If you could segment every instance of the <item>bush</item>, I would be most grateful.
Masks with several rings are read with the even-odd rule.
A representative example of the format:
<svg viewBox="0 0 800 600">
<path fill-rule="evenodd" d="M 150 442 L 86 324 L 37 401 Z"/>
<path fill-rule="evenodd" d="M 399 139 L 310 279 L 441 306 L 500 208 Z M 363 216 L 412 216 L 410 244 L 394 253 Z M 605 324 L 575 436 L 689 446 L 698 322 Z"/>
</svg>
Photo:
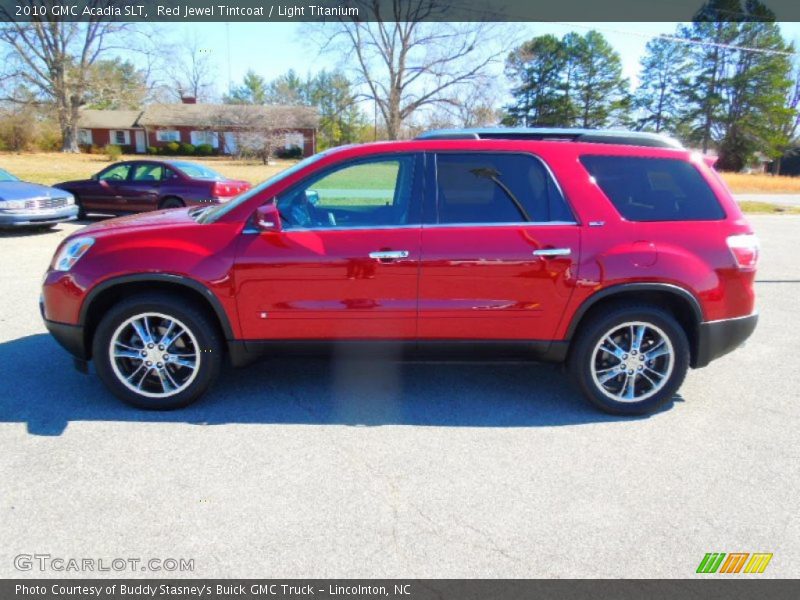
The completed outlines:
<svg viewBox="0 0 800 600">
<path fill-rule="evenodd" d="M 122 149 L 120 146 L 109 144 L 104 147 L 104 152 L 108 160 L 112 162 L 117 160 L 121 157 L 122 153 Z"/>
<path fill-rule="evenodd" d="M 177 142 L 169 142 L 163 146 L 163 153 L 170 155 L 177 155 L 180 150 L 181 145 Z"/>
<path fill-rule="evenodd" d="M 195 154 L 201 156 L 209 156 L 214 153 L 214 149 L 212 145 L 208 144 L 200 144 L 195 147 Z"/>
<path fill-rule="evenodd" d="M 154 146 L 149 146 L 147 149 L 147 153 L 151 155 L 158 155 L 161 151 L 162 150 L 158 147 Z"/>
<path fill-rule="evenodd" d="M 193 155 L 195 152 L 195 146 L 190 143 L 182 143 L 179 147 L 179 153 L 182 155 Z"/>
<path fill-rule="evenodd" d="M 302 157 L 302 148 L 297 146 L 293 146 L 289 148 L 281 148 L 276 151 L 275 154 L 278 158 L 285 159 L 298 159 Z"/>
</svg>

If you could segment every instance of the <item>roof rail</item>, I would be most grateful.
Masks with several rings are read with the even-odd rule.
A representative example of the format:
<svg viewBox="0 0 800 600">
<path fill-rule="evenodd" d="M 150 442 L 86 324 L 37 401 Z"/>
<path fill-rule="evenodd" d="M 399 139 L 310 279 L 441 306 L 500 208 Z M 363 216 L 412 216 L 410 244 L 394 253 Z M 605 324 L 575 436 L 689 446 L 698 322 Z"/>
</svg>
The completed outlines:
<svg viewBox="0 0 800 600">
<path fill-rule="evenodd" d="M 598 143 L 684 149 L 681 143 L 667 136 L 645 132 L 635 132 L 620 130 L 603 130 L 560 128 L 477 128 L 475 129 L 451 129 L 433 130 L 417 136 L 417 140 L 492 139 L 519 140 L 536 140 Z"/>
</svg>

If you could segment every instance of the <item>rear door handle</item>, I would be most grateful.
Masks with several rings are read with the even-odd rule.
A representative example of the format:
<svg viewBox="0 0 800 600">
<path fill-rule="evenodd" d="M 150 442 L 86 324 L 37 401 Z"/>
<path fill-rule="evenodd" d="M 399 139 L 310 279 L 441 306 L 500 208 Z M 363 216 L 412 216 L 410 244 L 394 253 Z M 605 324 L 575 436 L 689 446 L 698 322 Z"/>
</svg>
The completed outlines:
<svg viewBox="0 0 800 600">
<path fill-rule="evenodd" d="M 567 256 L 571 255 L 571 248 L 545 248 L 533 251 L 533 256 L 544 257 L 560 257 Z"/>
<path fill-rule="evenodd" d="M 370 258 L 378 260 L 390 260 L 403 259 L 408 257 L 410 253 L 404 250 L 398 251 L 380 251 L 370 252 L 369 255 Z"/>
</svg>

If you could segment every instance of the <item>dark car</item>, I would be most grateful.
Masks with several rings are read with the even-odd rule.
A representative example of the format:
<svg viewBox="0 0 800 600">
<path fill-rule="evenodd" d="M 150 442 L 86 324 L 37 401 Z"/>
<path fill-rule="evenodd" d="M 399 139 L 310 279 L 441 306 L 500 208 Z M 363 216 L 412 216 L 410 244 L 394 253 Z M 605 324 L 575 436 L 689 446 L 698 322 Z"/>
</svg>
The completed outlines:
<svg viewBox="0 0 800 600">
<path fill-rule="evenodd" d="M 61 222 L 72 220 L 77 218 L 78 211 L 72 194 L 60 189 L 23 181 L 4 170 L 0 169 L 0 228 L 25 227 L 47 228 Z"/>
<path fill-rule="evenodd" d="M 413 141 L 357 145 L 331 150 L 302 162 L 223 206 L 166 211 L 99 222 L 70 236 L 59 246 L 43 284 L 42 312 L 49 330 L 77 359 L 82 370 L 92 358 L 98 375 L 121 398 L 140 407 L 165 409 L 186 405 L 199 397 L 218 375 L 224 355 L 237 366 L 264 351 L 279 356 L 323 345 L 340 349 L 374 343 L 416 356 L 441 356 L 450 361 L 477 352 L 487 357 L 566 361 L 579 387 L 596 406 L 613 413 L 650 413 L 675 395 L 690 367 L 699 368 L 739 346 L 756 327 L 754 278 L 758 259 L 758 239 L 709 161 L 654 134 L 564 130 L 512 129 L 430 134 Z M 535 400 L 538 387 L 531 380 L 529 394 Z"/>
<path fill-rule="evenodd" d="M 116 163 L 94 175 L 90 179 L 59 183 L 55 187 L 66 190 L 74 195 L 82 217 L 91 212 L 107 214 L 124 214 L 188 206 L 218 204 L 225 201 L 252 187 L 245 181 L 228 179 L 215 171 L 198 163 L 177 160 L 171 161 L 137 160 Z"/>
</svg>

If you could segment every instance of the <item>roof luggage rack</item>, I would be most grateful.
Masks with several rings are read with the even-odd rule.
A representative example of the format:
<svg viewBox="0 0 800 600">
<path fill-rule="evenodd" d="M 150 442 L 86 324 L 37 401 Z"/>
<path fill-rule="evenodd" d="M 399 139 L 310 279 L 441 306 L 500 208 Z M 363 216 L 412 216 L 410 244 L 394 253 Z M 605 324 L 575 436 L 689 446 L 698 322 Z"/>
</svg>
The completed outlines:
<svg viewBox="0 0 800 600">
<path fill-rule="evenodd" d="M 598 143 L 683 149 L 682 144 L 676 140 L 659 134 L 643 132 L 633 132 L 621 130 L 603 130 L 556 128 L 483 128 L 479 129 L 451 129 L 433 130 L 417 136 L 417 140 L 464 140 L 493 139 L 516 140 L 535 140 Z"/>
</svg>

